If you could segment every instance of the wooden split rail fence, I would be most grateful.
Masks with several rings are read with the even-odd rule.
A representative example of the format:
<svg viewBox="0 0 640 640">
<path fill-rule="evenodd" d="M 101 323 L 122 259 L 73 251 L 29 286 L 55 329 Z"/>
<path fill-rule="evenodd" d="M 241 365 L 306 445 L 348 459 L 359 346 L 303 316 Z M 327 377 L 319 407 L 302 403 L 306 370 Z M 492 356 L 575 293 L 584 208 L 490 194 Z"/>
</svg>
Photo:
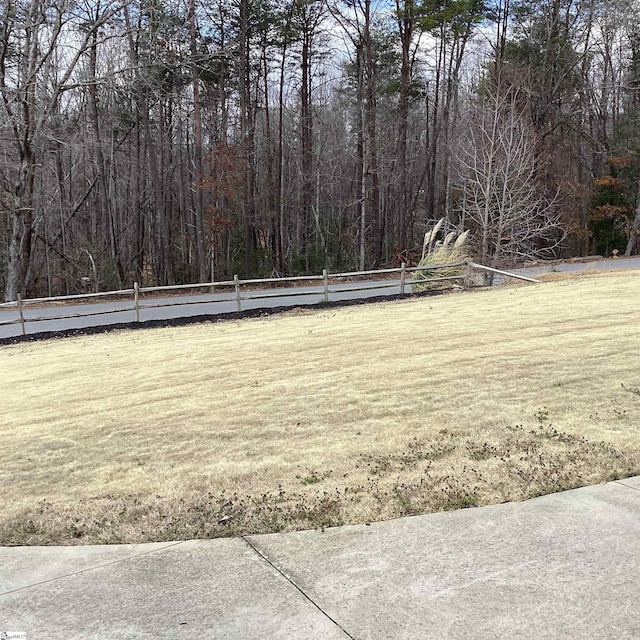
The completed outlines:
<svg viewBox="0 0 640 640">
<path fill-rule="evenodd" d="M 141 322 L 141 310 L 148 309 L 227 302 L 235 302 L 237 313 L 243 313 L 242 302 L 248 300 L 287 298 L 298 296 L 322 295 L 323 302 L 329 302 L 332 294 L 392 288 L 399 288 L 401 295 L 405 295 L 408 287 L 432 282 L 463 281 L 466 289 L 470 286 L 472 269 L 499 274 L 506 277 L 537 283 L 536 279 L 495 269 L 471 262 L 466 261 L 449 264 L 409 267 L 403 263 L 401 267 L 376 270 L 330 274 L 324 269 L 322 275 L 240 280 L 236 274 L 233 280 L 203 283 L 162 286 L 140 287 L 137 282 L 129 289 L 52 297 L 25 299 L 18 295 L 16 301 L 0 303 L 0 309 L 17 309 L 18 317 L 8 320 L 0 320 L 0 326 L 20 324 L 22 335 L 27 335 L 26 323 L 88 317 L 133 311 L 137 322 Z M 24 311 L 28 306 L 65 303 L 80 300 L 110 299 L 119 297 L 132 297 L 132 306 L 60 315 L 37 317 L 26 317 Z M 165 298 L 160 301 L 140 299 L 144 294 L 208 289 L 210 295 L 216 290 L 233 290 L 229 298 L 173 300 Z M 284 287 L 281 291 L 262 293 L 259 288 L 243 293 L 242 286 L 310 282 L 322 281 L 322 291 L 293 291 Z M 387 276 L 393 274 L 399 274 L 400 281 L 366 283 L 361 286 L 341 286 L 330 281 L 378 276 Z M 418 279 L 406 279 L 413 274 L 422 271 L 433 271 L 464 267 L 464 274 Z"/>
</svg>

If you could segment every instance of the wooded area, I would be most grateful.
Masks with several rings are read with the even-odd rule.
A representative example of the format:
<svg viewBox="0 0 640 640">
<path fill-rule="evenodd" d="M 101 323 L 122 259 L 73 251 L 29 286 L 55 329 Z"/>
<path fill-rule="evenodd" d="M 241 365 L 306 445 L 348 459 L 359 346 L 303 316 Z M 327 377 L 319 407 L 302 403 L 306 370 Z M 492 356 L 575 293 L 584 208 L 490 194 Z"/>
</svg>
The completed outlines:
<svg viewBox="0 0 640 640">
<path fill-rule="evenodd" d="M 493 268 L 536 257 L 638 252 L 640 242 L 640 8 L 635 0 L 342 0 L 4 0 L 0 30 L 0 282 L 6 299 L 125 287 L 136 281 L 147 285 L 227 279 L 236 272 L 252 278 L 411 263 L 419 258 L 424 231 L 444 216 L 448 230 L 469 230 L 472 256 Z"/>
</svg>

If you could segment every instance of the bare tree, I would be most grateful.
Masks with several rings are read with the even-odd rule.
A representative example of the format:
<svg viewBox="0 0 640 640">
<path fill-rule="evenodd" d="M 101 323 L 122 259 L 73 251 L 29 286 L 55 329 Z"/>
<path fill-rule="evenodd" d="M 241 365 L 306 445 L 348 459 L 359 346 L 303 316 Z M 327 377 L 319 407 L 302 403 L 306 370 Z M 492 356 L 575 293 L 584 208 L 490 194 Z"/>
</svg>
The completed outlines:
<svg viewBox="0 0 640 640">
<path fill-rule="evenodd" d="M 87 13 L 70 0 L 9 0 L 5 5 L 0 36 L 0 90 L 3 120 L 8 123 L 16 160 L 11 176 L 4 182 L 0 196 L 0 205 L 8 211 L 12 229 L 11 234 L 5 292 L 5 300 L 13 300 L 23 291 L 31 260 L 34 231 L 34 202 L 36 177 L 44 150 L 43 143 L 49 121 L 56 111 L 62 94 L 78 85 L 72 78 L 82 56 L 95 46 L 95 35 L 100 28 L 118 9 L 108 3 L 98 15 Z"/>
<path fill-rule="evenodd" d="M 380 20 L 376 3 L 372 0 L 343 0 L 330 6 L 332 14 L 342 26 L 355 52 L 355 65 L 357 73 L 357 98 L 359 105 L 358 156 L 360 167 L 360 225 L 359 268 L 364 271 L 366 258 L 366 234 L 367 228 L 371 222 L 375 230 L 373 264 L 379 264 L 382 259 L 384 220 L 381 215 L 380 198 L 380 180 L 378 164 L 377 94 L 379 90 L 379 63 L 377 59 L 379 53 L 376 49 L 376 23 Z"/>
<path fill-rule="evenodd" d="M 519 107 L 517 92 L 501 94 L 498 87 L 487 94 L 482 101 L 467 113 L 467 132 L 462 137 L 456 150 L 458 205 L 463 223 L 474 231 L 478 258 L 484 264 L 494 266 L 536 256 L 549 256 L 559 245 L 563 237 L 559 213 L 553 202 L 543 196 L 536 177 L 536 142 L 531 123 Z"/>
</svg>

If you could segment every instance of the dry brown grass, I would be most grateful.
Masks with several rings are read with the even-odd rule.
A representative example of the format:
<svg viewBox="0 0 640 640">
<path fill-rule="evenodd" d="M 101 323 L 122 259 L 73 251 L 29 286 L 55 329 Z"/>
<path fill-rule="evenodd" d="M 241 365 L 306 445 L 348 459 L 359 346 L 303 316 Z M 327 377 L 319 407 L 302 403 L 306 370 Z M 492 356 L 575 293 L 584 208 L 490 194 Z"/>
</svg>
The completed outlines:
<svg viewBox="0 0 640 640">
<path fill-rule="evenodd" d="M 640 306 L 638 302 L 640 274 L 591 275 L 557 282 L 215 324 L 113 333 L 0 348 L 0 542 L 34 544 L 162 540 L 323 526 L 516 499 L 640 472 Z"/>
</svg>

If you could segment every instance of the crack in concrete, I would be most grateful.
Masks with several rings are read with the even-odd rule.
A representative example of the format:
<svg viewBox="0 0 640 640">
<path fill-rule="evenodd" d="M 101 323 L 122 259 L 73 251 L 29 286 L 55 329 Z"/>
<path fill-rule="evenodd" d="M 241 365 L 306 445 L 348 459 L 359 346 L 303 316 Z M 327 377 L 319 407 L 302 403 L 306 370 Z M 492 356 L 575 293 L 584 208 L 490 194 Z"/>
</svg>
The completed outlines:
<svg viewBox="0 0 640 640">
<path fill-rule="evenodd" d="M 116 564 L 120 562 L 131 560 L 158 552 L 183 544 L 185 541 L 179 541 L 168 544 L 165 546 L 130 556 L 117 559 L 106 563 L 85 568 L 77 571 L 62 575 L 21 587 L 0 593 L 0 597 L 31 588 L 59 580 L 65 578 L 84 573 Z"/>
<path fill-rule="evenodd" d="M 326 612 L 290 578 L 278 567 L 261 551 L 244 536 L 240 537 L 257 555 L 280 575 L 290 584 L 314 607 L 324 616 L 328 619 L 345 634 L 345 636 L 351 640 L 356 640 L 354 636 L 347 632 L 345 628 Z"/>
<path fill-rule="evenodd" d="M 624 480 L 616 480 L 615 483 L 631 489 L 636 491 L 640 491 L 640 488 L 636 487 L 633 486 L 625 483 Z"/>
</svg>

